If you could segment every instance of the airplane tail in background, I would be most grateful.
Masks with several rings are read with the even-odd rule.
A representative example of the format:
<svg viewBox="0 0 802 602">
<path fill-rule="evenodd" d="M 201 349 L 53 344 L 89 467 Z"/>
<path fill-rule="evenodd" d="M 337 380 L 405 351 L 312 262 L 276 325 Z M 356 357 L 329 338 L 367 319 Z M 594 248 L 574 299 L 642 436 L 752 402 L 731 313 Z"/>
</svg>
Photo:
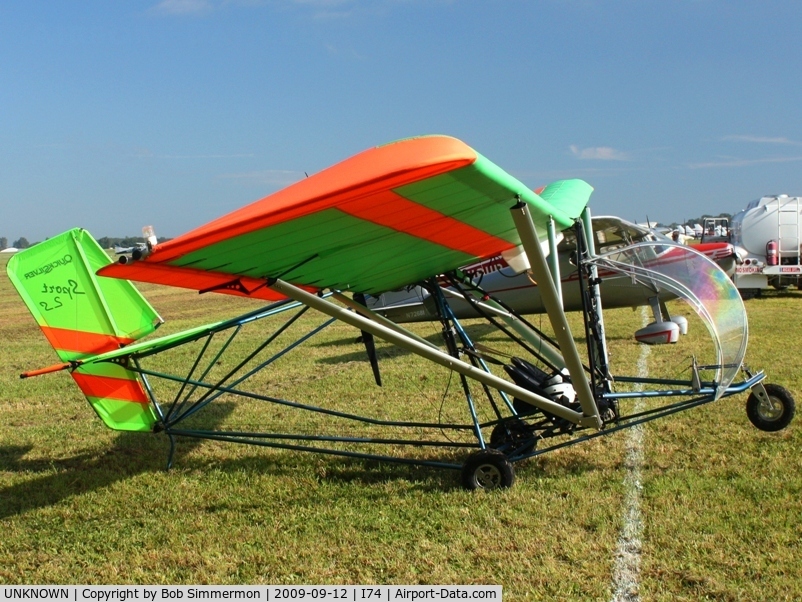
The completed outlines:
<svg viewBox="0 0 802 602">
<path fill-rule="evenodd" d="M 129 281 L 98 277 L 95 272 L 112 261 L 87 231 L 76 228 L 17 253 L 8 261 L 7 272 L 12 282 L 61 360 L 66 363 L 120 348 L 150 334 L 162 323 L 162 319 Z M 70 372 L 92 407 L 109 428 L 127 431 L 147 431 L 152 429 L 157 417 L 141 384 L 134 373 L 121 365 L 106 362 L 79 366 Z"/>
</svg>

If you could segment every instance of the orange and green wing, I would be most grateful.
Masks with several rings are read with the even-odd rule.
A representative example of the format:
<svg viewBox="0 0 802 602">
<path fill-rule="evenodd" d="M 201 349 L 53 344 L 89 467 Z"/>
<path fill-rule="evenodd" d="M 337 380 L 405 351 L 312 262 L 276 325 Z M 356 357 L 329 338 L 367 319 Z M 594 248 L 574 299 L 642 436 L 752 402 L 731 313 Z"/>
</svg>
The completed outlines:
<svg viewBox="0 0 802 602">
<path fill-rule="evenodd" d="M 154 331 L 162 321 L 155 311 L 130 282 L 96 276 L 97 271 L 112 261 L 86 230 L 74 229 L 15 254 L 6 266 L 9 277 L 63 363 L 80 360 L 125 346 Z M 135 373 L 118 364 L 110 363 L 77 366 L 72 372 L 73 378 L 97 413 L 109 427 L 118 430 L 139 431 L 150 430 L 156 422 L 155 413 Z"/>
<path fill-rule="evenodd" d="M 267 286 L 270 278 L 279 278 L 310 290 L 333 289 L 374 294 L 402 287 L 499 253 L 521 244 L 509 211 L 519 197 L 530 206 L 536 227 L 544 236 L 550 215 L 561 229 L 569 227 L 585 207 L 593 188 L 581 180 L 569 180 L 548 187 L 542 197 L 462 142 L 448 136 L 427 136 L 407 139 L 370 149 L 175 239 L 156 246 L 152 254 L 142 261 L 111 265 L 100 271 L 107 276 L 273 300 L 281 297 Z"/>
</svg>

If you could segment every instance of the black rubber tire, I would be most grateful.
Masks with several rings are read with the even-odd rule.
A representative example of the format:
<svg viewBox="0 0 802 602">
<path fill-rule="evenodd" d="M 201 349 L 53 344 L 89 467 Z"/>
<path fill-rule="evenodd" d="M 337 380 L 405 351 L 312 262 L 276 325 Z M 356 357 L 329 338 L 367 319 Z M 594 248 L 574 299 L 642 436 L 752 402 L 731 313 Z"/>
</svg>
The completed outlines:
<svg viewBox="0 0 802 602">
<path fill-rule="evenodd" d="M 475 490 L 479 489 L 488 490 L 508 488 L 513 485 L 515 478 L 513 466 L 504 454 L 496 450 L 490 449 L 484 449 L 473 453 L 468 457 L 463 466 L 461 480 L 463 487 L 469 490 Z"/>
<path fill-rule="evenodd" d="M 757 428 L 763 431 L 772 432 L 781 430 L 790 424 L 795 412 L 795 402 L 790 392 L 782 386 L 775 384 L 765 384 L 764 387 L 772 403 L 772 407 L 766 407 L 754 393 L 750 394 L 746 404 L 746 413 L 751 423 Z"/>
</svg>

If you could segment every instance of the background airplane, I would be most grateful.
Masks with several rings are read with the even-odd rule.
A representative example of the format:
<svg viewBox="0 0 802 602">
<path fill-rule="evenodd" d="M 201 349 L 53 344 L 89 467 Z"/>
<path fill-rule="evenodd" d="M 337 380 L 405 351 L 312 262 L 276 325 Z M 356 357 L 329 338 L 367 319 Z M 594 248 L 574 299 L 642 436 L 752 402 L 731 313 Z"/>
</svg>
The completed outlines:
<svg viewBox="0 0 802 602">
<path fill-rule="evenodd" d="M 518 272 L 500 255 L 463 267 L 462 271 L 489 293 L 520 314 L 537 314 L 545 311 L 537 284 L 527 272 Z M 388 292 L 368 299 L 368 305 L 388 318 L 398 323 L 433 320 L 437 315 L 433 301 L 423 287 L 415 286 L 403 290 Z M 656 300 L 665 301 L 674 298 L 673 294 L 654 285 L 612 273 L 599 273 L 604 282 L 601 291 L 602 306 L 606 308 L 631 307 L 650 305 L 654 308 Z M 647 228 L 613 216 L 592 217 L 596 253 L 601 254 L 608 253 L 635 243 L 651 241 L 673 243 L 668 237 Z M 557 245 L 564 311 L 580 311 L 582 307 L 578 275 L 573 255 L 576 250 L 576 239 L 571 230 L 564 232 L 562 241 Z M 719 265 L 729 276 L 734 272 L 736 257 L 733 246 L 728 243 L 706 243 L 693 246 Z M 477 313 L 467 301 L 452 298 L 450 305 L 458 318 L 477 317 Z M 672 247 L 666 245 L 665 253 L 670 255 Z M 661 318 L 656 315 L 655 320 L 659 322 Z"/>
</svg>

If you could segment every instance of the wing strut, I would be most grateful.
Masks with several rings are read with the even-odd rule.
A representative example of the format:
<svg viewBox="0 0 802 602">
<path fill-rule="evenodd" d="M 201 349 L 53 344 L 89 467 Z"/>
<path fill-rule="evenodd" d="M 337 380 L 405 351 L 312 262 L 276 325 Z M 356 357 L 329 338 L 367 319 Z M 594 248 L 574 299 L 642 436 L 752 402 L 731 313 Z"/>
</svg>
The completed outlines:
<svg viewBox="0 0 802 602">
<path fill-rule="evenodd" d="M 279 293 L 361 330 L 367 331 L 389 342 L 456 372 L 520 399 L 545 411 L 582 426 L 596 427 L 599 422 L 596 415 L 585 416 L 547 398 L 531 392 L 510 382 L 458 359 L 428 344 L 424 344 L 402 333 L 339 306 L 280 279 L 270 281 L 270 287 Z"/>
<path fill-rule="evenodd" d="M 520 200 L 511 209 L 512 217 L 531 266 L 534 277 L 538 283 L 542 301 L 545 307 L 565 362 L 585 416 L 591 417 L 596 428 L 600 429 L 602 424 L 591 388 L 562 307 L 558 293 L 546 260 L 544 256 L 528 205 Z"/>
</svg>

